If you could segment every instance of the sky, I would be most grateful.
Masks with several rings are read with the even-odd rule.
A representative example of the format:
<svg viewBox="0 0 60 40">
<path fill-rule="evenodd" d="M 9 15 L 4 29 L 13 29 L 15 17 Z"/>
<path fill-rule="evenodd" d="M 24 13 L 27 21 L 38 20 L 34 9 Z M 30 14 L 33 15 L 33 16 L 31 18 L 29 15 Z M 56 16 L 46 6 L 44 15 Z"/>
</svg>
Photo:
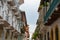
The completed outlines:
<svg viewBox="0 0 60 40">
<path fill-rule="evenodd" d="M 37 25 L 36 24 L 38 17 L 39 16 L 38 11 L 37 12 L 40 2 L 40 0 L 24 0 L 24 4 L 23 4 L 20 6 L 20 10 L 25 11 L 27 20 L 27 23 L 29 26 L 30 38 L 35 29 Z"/>
</svg>

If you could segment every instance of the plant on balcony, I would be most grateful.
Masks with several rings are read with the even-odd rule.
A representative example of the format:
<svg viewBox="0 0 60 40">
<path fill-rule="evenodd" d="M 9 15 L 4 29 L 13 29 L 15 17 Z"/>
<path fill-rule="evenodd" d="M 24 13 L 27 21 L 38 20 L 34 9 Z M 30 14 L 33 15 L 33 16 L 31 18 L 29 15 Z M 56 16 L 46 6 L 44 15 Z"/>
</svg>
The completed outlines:
<svg viewBox="0 0 60 40">
<path fill-rule="evenodd" d="M 32 39 L 36 39 L 37 36 L 38 38 L 39 32 L 37 28 L 34 34 L 33 33 Z"/>
<path fill-rule="evenodd" d="M 47 6 L 49 5 L 49 2 L 43 2 L 45 3 L 42 5 Z"/>
<path fill-rule="evenodd" d="M 40 5 L 38 11 L 42 9 L 43 7 L 43 5 Z"/>
<path fill-rule="evenodd" d="M 32 39 L 37 39 L 35 38 L 39 35 L 37 34 L 39 33 L 35 32 L 32 37 Z"/>
<path fill-rule="evenodd" d="M 40 7 L 40 10 L 43 6 L 44 5 L 40 5 L 39 9 Z"/>
</svg>

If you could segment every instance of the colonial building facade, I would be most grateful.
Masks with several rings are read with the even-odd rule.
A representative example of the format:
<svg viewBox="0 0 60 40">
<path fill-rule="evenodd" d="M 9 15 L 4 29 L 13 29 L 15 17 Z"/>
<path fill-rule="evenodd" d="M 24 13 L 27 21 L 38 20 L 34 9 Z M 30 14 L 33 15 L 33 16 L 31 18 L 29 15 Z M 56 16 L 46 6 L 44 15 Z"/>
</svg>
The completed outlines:
<svg viewBox="0 0 60 40">
<path fill-rule="evenodd" d="M 40 5 L 38 10 L 39 14 L 39 17 L 37 21 L 37 26 L 41 29 L 37 30 L 39 31 L 38 35 L 39 33 L 39 36 L 37 36 L 39 40 L 60 40 L 60 20 L 59 22 L 60 18 L 60 0 L 41 0 Z"/>
<path fill-rule="evenodd" d="M 23 34 L 24 38 L 22 36 L 23 40 L 29 40 L 29 27 L 28 26 L 30 25 L 27 24 L 26 15 L 24 11 L 21 11 L 22 16 L 22 20 L 24 24 L 23 30 L 24 28 L 24 36 Z"/>
<path fill-rule="evenodd" d="M 0 40 L 23 40 L 23 38 L 25 37 L 20 37 L 23 35 L 24 36 L 25 32 L 24 29 L 24 25 L 26 25 L 24 20 L 23 22 L 22 20 L 22 15 L 20 9 L 19 11 L 19 7 L 23 2 L 24 4 L 24 0 L 0 0 Z M 22 30 L 23 30 L 23 31 L 22 32 Z"/>
</svg>

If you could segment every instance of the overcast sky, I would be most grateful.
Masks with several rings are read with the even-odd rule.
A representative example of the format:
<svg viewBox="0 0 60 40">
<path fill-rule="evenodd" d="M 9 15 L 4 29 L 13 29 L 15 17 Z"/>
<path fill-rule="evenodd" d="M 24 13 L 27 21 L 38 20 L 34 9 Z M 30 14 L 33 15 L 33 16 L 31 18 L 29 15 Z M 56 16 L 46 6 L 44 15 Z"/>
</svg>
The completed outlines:
<svg viewBox="0 0 60 40">
<path fill-rule="evenodd" d="M 20 7 L 21 10 L 25 11 L 27 19 L 27 22 L 29 26 L 29 27 L 30 34 L 31 36 L 34 31 L 36 27 L 36 24 L 38 17 L 39 16 L 37 11 L 40 3 L 40 0 L 24 0 L 24 5 L 23 3 Z"/>
</svg>

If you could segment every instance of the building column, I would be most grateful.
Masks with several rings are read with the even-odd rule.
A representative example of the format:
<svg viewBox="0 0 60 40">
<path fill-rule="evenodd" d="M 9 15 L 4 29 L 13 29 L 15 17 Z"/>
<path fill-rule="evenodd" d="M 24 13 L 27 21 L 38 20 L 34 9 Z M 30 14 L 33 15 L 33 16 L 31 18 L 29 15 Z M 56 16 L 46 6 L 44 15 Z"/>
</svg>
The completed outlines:
<svg viewBox="0 0 60 40">
<path fill-rule="evenodd" d="M 7 32 L 7 40 L 10 40 L 9 36 L 11 35 L 9 34 L 10 33 L 8 29 L 8 32 Z M 9 32 L 9 33 L 8 33 Z"/>
<path fill-rule="evenodd" d="M 11 29 L 10 32 L 10 40 L 12 40 L 12 35 L 13 37 Z"/>
<path fill-rule="evenodd" d="M 20 35 L 18 35 L 18 40 L 20 40 Z"/>
<path fill-rule="evenodd" d="M 13 37 L 12 33 L 13 34 L 11 30 L 10 31 L 10 39 L 12 40 L 12 35 Z"/>
<path fill-rule="evenodd" d="M 11 40 L 11 34 L 12 34 L 10 29 L 9 31 L 7 40 Z"/>
<path fill-rule="evenodd" d="M 1 40 L 1 29 L 0 31 L 0 40 Z"/>
<path fill-rule="evenodd" d="M 45 35 L 43 35 L 43 40 L 45 40 Z"/>
<path fill-rule="evenodd" d="M 45 40 L 45 36 L 47 35 L 43 35 L 43 40 Z"/>
<path fill-rule="evenodd" d="M 55 28 L 53 28 L 53 40 L 56 40 L 55 32 Z"/>
<path fill-rule="evenodd" d="M 14 40 L 13 34 L 12 36 L 12 40 Z"/>
<path fill-rule="evenodd" d="M 5 28 L 6 27 L 3 27 L 2 38 L 2 40 L 7 40 L 5 39 L 6 35 L 6 31 L 7 32 Z"/>
<path fill-rule="evenodd" d="M 58 36 L 59 34 L 59 40 L 60 40 L 60 29 L 60 25 L 58 29 L 59 30 L 58 34 L 59 32 Z"/>
<path fill-rule="evenodd" d="M 13 40 L 15 40 L 14 35 L 14 34 L 13 32 L 12 39 Z"/>
<path fill-rule="evenodd" d="M 43 34 L 42 35 L 41 39 L 42 37 L 42 40 L 43 40 Z"/>
<path fill-rule="evenodd" d="M 47 40 L 48 40 L 48 37 L 47 36 L 48 36 L 46 32 L 46 39 Z"/>
<path fill-rule="evenodd" d="M 14 40 L 13 33 L 12 31 L 12 36 L 11 34 L 12 40 Z"/>
<path fill-rule="evenodd" d="M 51 40 L 51 28 L 49 31 L 50 40 Z"/>
</svg>

